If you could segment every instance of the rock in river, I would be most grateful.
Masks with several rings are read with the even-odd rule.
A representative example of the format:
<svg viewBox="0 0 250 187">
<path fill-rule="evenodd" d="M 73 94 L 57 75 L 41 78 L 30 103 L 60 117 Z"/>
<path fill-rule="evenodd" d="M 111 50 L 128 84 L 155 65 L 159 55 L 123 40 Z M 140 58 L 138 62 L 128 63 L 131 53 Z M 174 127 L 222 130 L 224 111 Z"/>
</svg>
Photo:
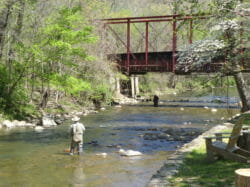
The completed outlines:
<svg viewBox="0 0 250 187">
<path fill-rule="evenodd" d="M 6 128 L 12 128 L 16 126 L 12 123 L 12 122 L 8 120 L 4 120 L 2 123 L 2 126 Z"/>
<path fill-rule="evenodd" d="M 122 156 L 129 156 L 127 157 L 132 156 L 138 156 L 142 155 L 142 153 L 138 151 L 131 150 L 127 150 L 121 149 L 117 152 Z"/>
<path fill-rule="evenodd" d="M 37 132 L 41 132 L 45 129 L 41 126 L 37 126 L 33 129 Z"/>
<path fill-rule="evenodd" d="M 56 122 L 50 117 L 48 116 L 44 116 L 42 119 L 42 126 L 45 127 L 50 127 L 57 126 Z"/>
</svg>

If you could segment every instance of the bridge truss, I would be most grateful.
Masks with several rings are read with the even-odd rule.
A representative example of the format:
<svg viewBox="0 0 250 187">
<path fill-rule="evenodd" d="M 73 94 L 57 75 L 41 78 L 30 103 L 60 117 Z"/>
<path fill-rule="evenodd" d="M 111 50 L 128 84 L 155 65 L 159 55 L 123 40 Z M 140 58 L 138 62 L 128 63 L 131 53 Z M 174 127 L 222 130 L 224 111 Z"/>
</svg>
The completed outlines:
<svg viewBox="0 0 250 187">
<path fill-rule="evenodd" d="M 110 54 L 107 58 L 114 60 L 118 63 L 120 69 L 123 73 L 130 74 L 139 74 L 149 72 L 172 72 L 181 74 L 185 72 L 178 72 L 176 69 L 178 49 L 177 50 L 178 39 L 177 41 L 178 33 L 178 22 L 188 22 L 188 26 L 187 30 L 188 36 L 188 43 L 192 45 L 193 39 L 194 20 L 207 20 L 214 16 L 206 14 L 201 15 L 197 14 L 189 15 L 175 15 L 157 16 L 137 17 L 115 18 L 107 19 L 103 19 L 104 24 L 106 29 L 109 29 L 122 44 L 126 49 L 126 53 Z M 170 49 L 162 51 L 158 51 L 154 49 L 153 44 L 149 40 L 149 28 L 153 29 L 153 33 L 155 31 L 151 24 L 154 23 L 162 23 L 165 22 L 170 23 L 171 27 L 171 33 L 167 33 L 167 35 L 171 35 L 171 44 Z M 139 52 L 133 52 L 132 45 L 131 28 L 133 25 L 140 33 L 143 37 L 145 45 L 144 51 Z M 206 72 L 206 73 L 218 71 L 222 66 L 223 59 L 218 59 L 215 63 L 208 64 L 199 70 L 201 72 Z M 126 42 L 112 27 L 112 25 L 126 25 Z M 144 24 L 144 33 L 140 32 L 140 30 L 134 25 L 138 23 Z M 148 51 L 150 46 L 154 51 Z"/>
</svg>

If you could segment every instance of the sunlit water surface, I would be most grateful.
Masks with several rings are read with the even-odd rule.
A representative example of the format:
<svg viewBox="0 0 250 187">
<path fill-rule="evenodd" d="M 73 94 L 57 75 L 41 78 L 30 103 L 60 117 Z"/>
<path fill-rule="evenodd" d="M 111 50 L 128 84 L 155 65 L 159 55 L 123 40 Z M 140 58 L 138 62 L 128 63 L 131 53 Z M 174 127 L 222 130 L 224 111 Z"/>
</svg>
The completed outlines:
<svg viewBox="0 0 250 187">
<path fill-rule="evenodd" d="M 37 132 L 31 129 L 17 129 L 6 131 L 0 131 L 0 186 L 37 187 L 48 186 L 59 187 L 63 186 L 122 187 L 145 186 L 151 177 L 160 167 L 164 161 L 170 155 L 177 149 L 175 148 L 187 142 L 156 140 L 157 141 L 144 140 L 142 136 L 148 128 L 161 127 L 172 127 L 181 128 L 192 127 L 201 129 L 204 131 L 216 124 L 224 122 L 221 118 L 226 119 L 239 112 L 237 105 L 237 98 L 231 98 L 229 102 L 220 104 L 216 103 L 211 103 L 211 96 L 207 97 L 195 98 L 176 97 L 160 98 L 160 107 L 154 108 L 151 103 L 142 103 L 132 106 L 123 106 L 120 108 L 111 107 L 97 114 L 93 114 L 82 118 L 82 121 L 87 128 L 84 138 L 84 154 L 81 156 L 70 156 L 62 151 L 69 147 L 70 140 L 68 133 L 69 124 L 65 124 L 52 129 L 47 129 L 42 132 Z M 129 149 L 141 151 L 144 156 L 136 157 L 122 157 L 116 152 L 118 151 L 117 144 L 125 149 Z M 209 109 L 204 108 L 204 106 L 214 107 L 218 109 L 218 112 L 213 112 Z M 104 152 L 108 153 L 106 158 L 95 154 Z M 95 144 L 89 144 L 94 140 Z M 233 107 L 230 110 L 229 105 Z"/>
</svg>

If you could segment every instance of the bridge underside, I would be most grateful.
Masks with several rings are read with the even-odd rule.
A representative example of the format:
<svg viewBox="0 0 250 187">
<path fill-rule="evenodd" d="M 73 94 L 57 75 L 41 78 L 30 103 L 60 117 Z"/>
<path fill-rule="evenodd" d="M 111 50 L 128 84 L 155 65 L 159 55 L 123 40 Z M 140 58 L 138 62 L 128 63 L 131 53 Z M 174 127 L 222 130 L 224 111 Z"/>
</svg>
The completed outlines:
<svg viewBox="0 0 250 187">
<path fill-rule="evenodd" d="M 187 65 L 186 65 L 182 67 L 177 65 L 179 64 L 173 64 L 172 52 L 170 51 L 166 51 L 162 52 L 148 52 L 148 54 L 142 53 L 134 53 L 130 54 L 129 59 L 129 63 L 127 53 L 113 54 L 108 55 L 108 59 L 113 61 L 117 63 L 118 65 L 119 70 L 123 73 L 128 74 L 144 74 L 148 72 L 173 72 L 177 74 L 189 74 L 193 72 L 200 73 L 212 73 L 220 71 L 223 65 L 223 60 L 222 58 L 218 59 L 215 59 L 213 63 L 206 65 L 202 67 L 198 68 L 191 72 L 186 70 Z M 179 67 L 177 69 L 174 68 Z"/>
</svg>

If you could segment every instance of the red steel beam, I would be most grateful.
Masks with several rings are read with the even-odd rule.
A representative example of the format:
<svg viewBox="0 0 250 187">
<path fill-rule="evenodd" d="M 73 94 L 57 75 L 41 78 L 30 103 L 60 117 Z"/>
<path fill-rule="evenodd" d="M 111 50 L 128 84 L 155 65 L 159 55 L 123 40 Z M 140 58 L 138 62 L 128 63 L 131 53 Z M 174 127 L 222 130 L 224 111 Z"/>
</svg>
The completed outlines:
<svg viewBox="0 0 250 187">
<path fill-rule="evenodd" d="M 128 19 L 131 20 L 146 19 L 150 19 L 165 18 L 171 18 L 176 17 L 174 18 L 183 17 L 190 17 L 205 16 L 211 16 L 211 14 L 193 14 L 187 15 L 175 14 L 173 15 L 169 15 L 157 16 L 153 16 L 137 17 L 129 17 L 119 18 L 115 18 L 101 19 L 101 21 L 113 21 L 128 20 Z"/>
<path fill-rule="evenodd" d="M 145 46 L 145 57 L 146 65 L 148 65 L 148 37 L 149 33 L 148 32 L 148 24 L 150 23 L 146 22 L 146 33 Z"/>
<path fill-rule="evenodd" d="M 127 45 L 126 44 L 121 38 L 112 28 L 112 26 L 111 28 L 108 24 L 107 26 L 112 32 L 119 41 L 127 48 Z M 130 50 L 131 55 L 136 59 L 135 55 L 133 53 L 132 54 Z"/>
<path fill-rule="evenodd" d="M 177 26 L 177 21 L 174 19 L 172 20 L 174 20 L 173 23 L 173 28 L 172 33 L 173 31 L 172 42 L 172 72 L 175 72 L 176 58 L 177 41 L 177 28 L 176 30 Z M 172 17 L 174 18 L 176 17 Z"/>
<path fill-rule="evenodd" d="M 120 40 L 122 44 L 126 47 L 127 47 L 126 44 L 121 38 L 112 28 L 112 26 L 111 28 L 108 24 L 107 26 L 112 32 L 118 40 Z"/>
<path fill-rule="evenodd" d="M 146 66 L 151 67 L 165 67 L 163 66 L 157 65 L 153 65 L 147 64 L 149 65 L 130 65 L 130 67 L 148 67 Z M 126 66 L 122 66 L 120 67 L 124 67 Z"/>
<path fill-rule="evenodd" d="M 144 35 L 139 29 L 136 25 L 133 25 L 135 28 L 145 40 L 146 39 L 146 35 L 145 37 Z M 151 44 L 148 40 L 148 45 L 149 43 L 150 47 L 152 47 L 155 52 L 156 50 L 153 45 L 154 44 Z M 146 21 L 146 23 L 147 23 L 147 22 Z M 149 26 L 150 26 L 150 25 L 149 24 Z"/>
<path fill-rule="evenodd" d="M 149 20 L 151 19 L 148 19 L 144 20 L 140 20 L 130 21 L 130 23 L 138 23 L 153 22 L 162 22 L 173 21 L 173 19 L 155 19 Z M 201 17 L 190 17 L 180 18 L 174 19 L 178 21 L 184 20 L 195 19 L 205 19 L 209 18 L 206 16 Z M 109 21 L 104 23 L 108 24 L 125 24 L 128 22 L 126 21 Z"/>
<path fill-rule="evenodd" d="M 193 42 L 193 20 L 190 20 L 189 31 L 189 44 L 192 44 Z"/>
<path fill-rule="evenodd" d="M 130 19 L 128 19 L 127 22 L 127 58 L 126 67 L 128 72 L 129 72 L 130 58 Z"/>
</svg>

